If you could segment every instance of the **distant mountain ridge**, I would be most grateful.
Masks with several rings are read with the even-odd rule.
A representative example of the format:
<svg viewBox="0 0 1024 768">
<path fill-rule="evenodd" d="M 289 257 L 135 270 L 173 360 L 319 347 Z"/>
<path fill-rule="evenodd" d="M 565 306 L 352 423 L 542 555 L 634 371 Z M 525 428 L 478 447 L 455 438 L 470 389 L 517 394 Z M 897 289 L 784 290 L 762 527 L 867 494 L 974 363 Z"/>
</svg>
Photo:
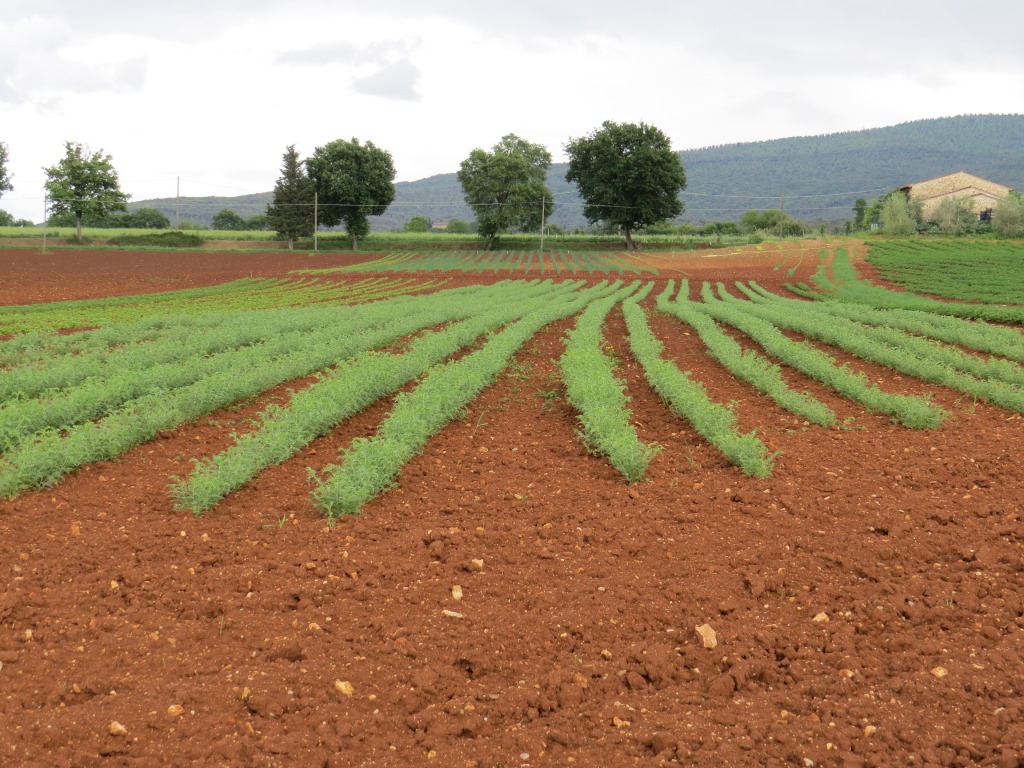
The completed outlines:
<svg viewBox="0 0 1024 768">
<path fill-rule="evenodd" d="M 858 196 L 869 200 L 897 187 L 960 170 L 1024 191 L 1024 114 L 1005 115 L 969 115 L 913 121 L 881 128 L 706 147 L 679 152 L 689 181 L 681 196 L 687 208 L 677 221 L 698 223 L 719 220 L 738 220 L 745 211 L 784 208 L 789 214 L 809 224 L 852 218 L 852 207 Z M 383 216 L 370 218 L 373 231 L 399 231 L 412 216 L 424 216 L 436 222 L 456 218 L 472 221 L 473 212 L 466 204 L 454 171 L 411 182 L 396 182 L 396 199 Z M 155 207 L 174 221 L 177 208 L 182 219 L 208 226 L 219 209 L 230 208 L 246 218 L 265 211 L 273 192 L 234 197 L 168 198 L 132 202 L 130 208 Z M 587 225 L 575 186 L 565 182 L 566 164 L 552 165 L 547 179 L 557 204 L 549 220 L 568 230 Z"/>
</svg>

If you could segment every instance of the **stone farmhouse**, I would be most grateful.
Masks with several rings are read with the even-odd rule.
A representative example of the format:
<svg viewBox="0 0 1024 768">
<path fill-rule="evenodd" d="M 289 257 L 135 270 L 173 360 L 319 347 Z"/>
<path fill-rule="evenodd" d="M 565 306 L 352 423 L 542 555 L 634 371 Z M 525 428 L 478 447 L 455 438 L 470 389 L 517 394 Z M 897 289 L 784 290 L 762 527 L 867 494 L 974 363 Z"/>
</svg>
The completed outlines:
<svg viewBox="0 0 1024 768">
<path fill-rule="evenodd" d="M 925 220 L 931 220 L 941 201 L 947 198 L 957 198 L 968 197 L 974 200 L 974 210 L 980 220 L 989 220 L 994 206 L 997 201 L 1011 192 L 1011 188 L 972 175 L 962 171 L 904 186 L 900 189 L 911 198 L 922 203 L 922 212 Z"/>
</svg>

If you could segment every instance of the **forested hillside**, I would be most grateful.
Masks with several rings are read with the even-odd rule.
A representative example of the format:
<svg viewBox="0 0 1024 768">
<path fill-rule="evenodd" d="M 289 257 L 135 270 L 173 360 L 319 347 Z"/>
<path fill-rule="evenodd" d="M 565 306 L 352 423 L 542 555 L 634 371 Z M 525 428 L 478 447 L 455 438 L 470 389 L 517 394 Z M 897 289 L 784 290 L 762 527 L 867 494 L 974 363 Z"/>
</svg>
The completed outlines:
<svg viewBox="0 0 1024 768">
<path fill-rule="evenodd" d="M 1024 115 L 974 115 L 914 121 L 890 127 L 693 149 L 680 152 L 689 183 L 682 197 L 687 207 L 679 222 L 738 220 L 745 210 L 784 207 L 789 214 L 810 224 L 852 218 L 851 206 L 859 196 L 869 200 L 895 187 L 960 170 L 1015 188 L 1024 190 Z M 454 172 L 396 184 L 396 199 L 384 216 L 369 219 L 375 231 L 399 230 L 410 217 L 420 215 L 439 222 L 455 218 L 473 220 L 472 212 L 463 202 L 462 191 Z M 240 197 L 182 198 L 179 202 L 181 218 L 207 226 L 216 212 L 229 207 L 246 218 L 265 211 L 271 192 Z M 565 182 L 566 164 L 553 165 L 547 177 L 557 205 L 549 220 L 566 229 L 586 226 L 574 185 Z M 155 207 L 175 221 L 175 199 L 136 201 L 131 207 Z"/>
</svg>

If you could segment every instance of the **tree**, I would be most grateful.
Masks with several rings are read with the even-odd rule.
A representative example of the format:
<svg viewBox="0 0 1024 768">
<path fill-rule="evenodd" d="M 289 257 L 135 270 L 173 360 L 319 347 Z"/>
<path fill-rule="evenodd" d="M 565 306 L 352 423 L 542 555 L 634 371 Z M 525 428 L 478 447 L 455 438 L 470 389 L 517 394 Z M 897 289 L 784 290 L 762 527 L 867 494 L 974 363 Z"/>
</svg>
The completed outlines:
<svg viewBox="0 0 1024 768">
<path fill-rule="evenodd" d="M 996 203 L 992 215 L 992 228 L 998 234 L 1005 237 L 1024 237 L 1024 198 L 1019 193 L 1011 192 Z"/>
<path fill-rule="evenodd" d="M 530 143 L 513 134 L 507 134 L 488 152 L 477 147 L 461 164 L 457 176 L 463 190 L 466 202 L 476 213 L 479 234 L 486 240 L 486 250 L 490 248 L 500 233 L 511 230 L 534 231 L 539 229 L 545 214 L 550 214 L 553 207 L 553 197 L 545 182 L 547 170 L 551 163 L 551 155 L 542 145 Z"/>
<path fill-rule="evenodd" d="M 270 229 L 269 216 L 264 213 L 258 213 L 245 220 L 245 230 L 250 231 L 265 231 Z"/>
<path fill-rule="evenodd" d="M 128 215 L 131 222 L 128 226 L 133 228 L 150 229 L 168 229 L 170 226 L 170 220 L 165 214 L 155 208 L 145 207 L 136 210 Z"/>
<path fill-rule="evenodd" d="M 751 210 L 746 211 L 741 218 L 740 229 L 745 233 L 760 232 L 764 234 L 785 236 L 798 236 L 805 233 L 805 227 L 798 221 L 790 217 L 779 209 L 770 209 L 762 212 Z"/>
<path fill-rule="evenodd" d="M 343 223 L 352 243 L 352 249 L 357 251 L 359 239 L 369 234 L 368 215 L 382 215 L 395 197 L 394 179 L 395 171 L 392 156 L 386 151 L 377 147 L 371 141 L 361 146 L 357 138 L 350 141 L 336 140 L 314 150 L 313 154 L 305 163 L 319 198 L 320 222 L 328 226 L 334 226 Z"/>
<path fill-rule="evenodd" d="M 583 214 L 592 223 L 603 221 L 614 225 L 624 232 L 627 249 L 634 250 L 632 231 L 668 219 L 672 219 L 682 213 L 684 207 L 677 195 L 686 187 L 686 177 L 679 155 L 672 150 L 668 137 L 653 125 L 605 122 L 588 136 L 571 140 L 565 148 L 570 160 L 565 180 L 576 183 L 585 202 Z"/>
<path fill-rule="evenodd" d="M 244 231 L 246 228 L 246 220 L 233 210 L 229 209 L 222 209 L 212 216 L 211 226 L 214 230 L 231 231 Z"/>
<path fill-rule="evenodd" d="M 275 185 L 272 204 L 267 208 L 268 226 L 281 237 L 288 240 L 288 248 L 292 251 L 296 239 L 312 236 L 314 231 L 314 185 L 298 155 L 294 145 L 289 145 L 284 153 L 281 174 Z"/>
<path fill-rule="evenodd" d="M 431 228 L 431 223 L 425 216 L 414 216 L 405 223 L 404 228 L 404 232 L 409 232 L 422 233 L 429 232 Z"/>
<path fill-rule="evenodd" d="M 864 229 L 866 225 L 867 202 L 862 196 L 856 199 L 853 208 L 855 216 L 853 224 L 853 228 L 858 231 Z"/>
<path fill-rule="evenodd" d="M 933 219 L 938 225 L 941 232 L 951 235 L 963 235 L 978 220 L 974 210 L 974 201 L 966 196 L 958 198 L 945 198 L 941 200 L 935 211 Z"/>
<path fill-rule="evenodd" d="M 901 236 L 909 235 L 915 232 L 918 216 L 914 205 L 905 194 L 897 193 L 887 195 L 881 209 L 880 215 L 883 231 L 887 234 Z"/>
<path fill-rule="evenodd" d="M 469 222 L 459 219 L 450 219 L 446 231 L 448 234 L 469 234 L 472 232 L 472 228 Z"/>
<path fill-rule="evenodd" d="M 0 141 L 0 198 L 5 191 L 9 191 L 13 189 L 11 178 L 7 168 L 8 158 L 9 158 L 7 145 Z"/>
<path fill-rule="evenodd" d="M 77 240 L 81 243 L 83 218 L 92 217 L 102 221 L 110 212 L 126 210 L 129 196 L 120 190 L 117 171 L 113 167 L 111 156 L 100 150 L 93 152 L 79 143 L 67 141 L 65 145 L 66 155 L 57 165 L 43 169 L 48 179 L 44 184 L 49 196 L 50 211 L 57 215 L 69 213 L 74 216 Z"/>
</svg>

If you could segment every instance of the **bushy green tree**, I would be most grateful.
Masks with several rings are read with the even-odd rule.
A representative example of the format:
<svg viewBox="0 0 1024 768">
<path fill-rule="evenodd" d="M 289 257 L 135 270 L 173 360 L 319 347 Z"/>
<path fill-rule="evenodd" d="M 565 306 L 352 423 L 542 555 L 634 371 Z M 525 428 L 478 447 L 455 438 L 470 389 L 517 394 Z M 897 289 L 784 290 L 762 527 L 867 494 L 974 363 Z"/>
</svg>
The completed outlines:
<svg viewBox="0 0 1024 768">
<path fill-rule="evenodd" d="M 245 219 L 232 209 L 222 209 L 212 216 L 211 226 L 214 230 L 231 231 L 243 231 L 247 228 Z"/>
<path fill-rule="evenodd" d="M 252 216 L 245 220 L 245 229 L 248 231 L 265 231 L 270 229 L 269 216 L 263 212 Z"/>
<path fill-rule="evenodd" d="M 425 216 L 414 216 L 405 223 L 404 228 L 404 232 L 409 232 L 422 233 L 429 232 L 431 228 L 431 223 Z"/>
<path fill-rule="evenodd" d="M 919 216 L 919 212 L 912 201 L 904 193 L 888 194 L 881 208 L 880 217 L 883 231 L 888 235 L 903 236 L 913 234 L 916 230 Z"/>
<path fill-rule="evenodd" d="M 999 200 L 994 207 L 992 217 L 992 229 L 998 234 L 1005 237 L 1024 237 L 1024 197 L 1020 193 L 1012 192 Z"/>
<path fill-rule="evenodd" d="M 854 215 L 853 228 L 856 230 L 860 230 L 864 229 L 867 223 L 866 219 L 867 209 L 868 207 L 865 198 L 861 197 L 856 199 L 853 207 Z"/>
<path fill-rule="evenodd" d="M 369 234 L 370 228 L 367 216 L 382 215 L 395 197 L 394 179 L 395 171 L 391 154 L 369 142 L 362 146 L 357 138 L 350 141 L 336 140 L 316 149 L 305 163 L 318 195 L 320 222 L 330 227 L 344 223 L 346 231 L 350 237 L 353 251 L 358 249 L 358 240 Z"/>
<path fill-rule="evenodd" d="M 472 231 L 472 227 L 469 222 L 459 219 L 451 219 L 448 223 L 446 231 L 451 234 L 470 234 Z"/>
<path fill-rule="evenodd" d="M 678 153 L 673 151 L 668 137 L 657 128 L 644 124 L 620 124 L 606 120 L 601 127 L 587 136 L 571 140 L 565 147 L 569 160 L 566 180 L 576 183 L 585 202 L 583 213 L 591 223 L 602 221 L 623 230 L 628 250 L 635 248 L 632 238 L 633 231 L 667 219 L 676 218 L 684 209 L 678 195 L 686 187 L 686 176 Z"/>
<path fill-rule="evenodd" d="M 314 185 L 300 159 L 294 145 L 289 145 L 284 153 L 281 174 L 275 185 L 272 202 L 267 209 L 268 227 L 276 232 L 280 238 L 287 239 L 289 250 L 293 249 L 295 239 L 312 236 L 314 229 Z"/>
<path fill-rule="evenodd" d="M 477 147 L 461 164 L 457 176 L 463 189 L 466 201 L 476 214 L 479 234 L 486 239 L 486 248 L 490 249 L 498 234 L 508 231 L 538 231 L 545 215 L 550 214 L 553 207 L 553 197 L 546 185 L 546 173 L 551 163 L 551 155 L 543 145 L 530 143 L 513 134 L 507 134 L 488 152 Z"/>
<path fill-rule="evenodd" d="M 950 235 L 961 235 L 968 231 L 977 222 L 977 216 L 974 209 L 974 201 L 968 197 L 952 198 L 947 197 L 940 201 L 932 218 L 938 225 L 941 232 Z"/>
<path fill-rule="evenodd" d="M 75 223 L 77 240 L 81 243 L 83 219 L 94 218 L 101 221 L 112 211 L 126 211 L 128 196 L 120 190 L 117 171 L 113 167 L 111 156 L 100 150 L 93 152 L 79 143 L 68 141 L 65 145 L 65 156 L 57 165 L 43 169 L 47 179 L 44 184 L 49 197 L 49 211 L 56 215 L 72 213 Z"/>
<path fill-rule="evenodd" d="M 130 228 L 151 229 L 166 229 L 170 227 L 170 220 L 165 214 L 155 208 L 145 207 L 133 211 L 126 216 L 131 221 Z"/>
<path fill-rule="evenodd" d="M 764 211 L 749 210 L 744 213 L 740 222 L 740 230 L 747 234 L 757 232 L 770 235 L 776 235 L 784 237 L 793 236 L 799 236 L 805 233 L 805 227 L 798 221 L 790 217 L 779 209 L 769 209 Z"/>
<path fill-rule="evenodd" d="M 4 143 L 0 141 L 0 198 L 5 191 L 9 191 L 13 189 L 11 178 L 7 166 L 9 157 L 8 152 L 8 146 Z"/>
</svg>

